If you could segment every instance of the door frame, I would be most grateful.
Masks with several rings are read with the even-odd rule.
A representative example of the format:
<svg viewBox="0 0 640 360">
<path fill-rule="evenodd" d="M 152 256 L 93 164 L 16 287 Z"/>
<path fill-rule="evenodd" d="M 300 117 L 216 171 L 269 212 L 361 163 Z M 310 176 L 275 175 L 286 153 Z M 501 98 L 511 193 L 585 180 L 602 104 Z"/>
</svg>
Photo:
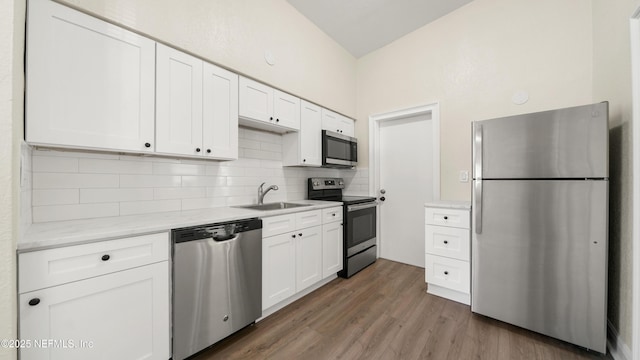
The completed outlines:
<svg viewBox="0 0 640 360">
<path fill-rule="evenodd" d="M 640 359 L 640 218 L 640 108 L 640 7 L 631 15 L 630 24 L 632 85 L 632 149 L 633 153 L 632 160 L 633 183 L 632 198 L 632 280 L 633 285 L 632 296 L 632 342 L 631 346 L 633 359 Z"/>
<path fill-rule="evenodd" d="M 377 190 L 380 186 L 380 128 L 383 123 L 423 115 L 431 115 L 431 119 L 425 119 L 425 121 L 432 121 L 432 125 L 433 141 L 432 145 L 433 161 L 432 169 L 433 175 L 433 201 L 440 200 L 440 127 L 439 104 L 437 101 L 429 104 L 382 113 L 369 116 L 369 180 L 369 192 L 370 196 L 378 197 Z M 377 211 L 377 217 L 376 222 L 378 238 L 377 256 L 380 257 L 381 241 L 385 240 L 381 238 L 380 211 Z"/>
</svg>

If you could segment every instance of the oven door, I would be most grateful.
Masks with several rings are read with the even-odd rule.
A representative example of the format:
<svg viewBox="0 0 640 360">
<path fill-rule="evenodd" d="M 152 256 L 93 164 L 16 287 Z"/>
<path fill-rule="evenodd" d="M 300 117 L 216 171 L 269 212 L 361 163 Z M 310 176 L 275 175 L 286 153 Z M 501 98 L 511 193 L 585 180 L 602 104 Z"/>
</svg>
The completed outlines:
<svg viewBox="0 0 640 360">
<path fill-rule="evenodd" d="M 357 139 L 355 138 L 339 134 L 331 131 L 323 130 L 322 133 L 322 142 L 323 164 L 324 166 L 337 167 L 346 167 L 350 168 L 357 165 Z"/>
<path fill-rule="evenodd" d="M 354 255 L 372 246 L 376 245 L 376 223 L 377 201 L 351 205 L 347 206 L 347 210 L 346 221 L 347 225 L 345 228 L 345 241 L 347 257 Z"/>
</svg>

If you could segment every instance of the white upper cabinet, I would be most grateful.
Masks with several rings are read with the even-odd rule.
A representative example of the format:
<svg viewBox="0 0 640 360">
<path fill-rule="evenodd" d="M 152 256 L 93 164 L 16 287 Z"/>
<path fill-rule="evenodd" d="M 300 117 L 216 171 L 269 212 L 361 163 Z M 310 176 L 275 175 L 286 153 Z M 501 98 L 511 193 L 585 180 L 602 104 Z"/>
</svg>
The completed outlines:
<svg viewBox="0 0 640 360">
<path fill-rule="evenodd" d="M 238 75 L 234 73 L 203 61 L 203 127 L 202 131 L 204 152 L 205 156 L 221 159 L 238 159 Z"/>
<path fill-rule="evenodd" d="M 158 44 L 157 49 L 156 151 L 162 153 L 221 159 L 236 159 L 238 139 L 238 95 L 238 79 L 237 75 L 177 50 Z"/>
<path fill-rule="evenodd" d="M 189 155 L 202 154 L 202 108 L 203 104 L 202 91 L 202 60 L 158 43 L 157 47 L 156 120 L 156 152 Z"/>
<path fill-rule="evenodd" d="M 301 100 L 300 132 L 296 133 L 290 133 L 283 135 L 283 166 L 316 166 L 318 167 L 322 165 L 322 147 L 321 126 L 322 122 L 321 113 L 321 107 L 303 100 Z"/>
<path fill-rule="evenodd" d="M 154 112 L 155 42 L 151 40 L 48 0 L 31 0 L 29 4 L 27 35 L 26 78 L 26 140 L 33 144 L 143 152 L 154 152 Z"/>
<path fill-rule="evenodd" d="M 324 108 L 322 110 L 322 130 L 326 130 L 338 133 L 344 135 L 354 137 L 355 135 L 355 126 L 354 121 L 344 116 Z"/>
<path fill-rule="evenodd" d="M 239 84 L 239 115 L 241 119 L 241 124 L 253 127 L 279 132 L 295 131 L 300 129 L 300 99 L 291 95 L 277 90 L 263 84 L 244 77 L 240 77 Z"/>
</svg>

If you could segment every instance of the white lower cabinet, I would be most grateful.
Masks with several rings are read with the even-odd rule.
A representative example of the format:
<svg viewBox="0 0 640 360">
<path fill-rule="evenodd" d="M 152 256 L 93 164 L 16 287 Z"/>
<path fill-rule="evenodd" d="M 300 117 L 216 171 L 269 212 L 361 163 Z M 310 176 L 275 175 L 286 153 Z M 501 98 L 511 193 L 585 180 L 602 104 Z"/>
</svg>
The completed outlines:
<svg viewBox="0 0 640 360">
<path fill-rule="evenodd" d="M 282 234 L 263 238 L 262 253 L 263 258 L 262 285 L 262 309 L 266 309 L 295 294 L 296 290 L 296 271 L 295 252 L 296 254 L 295 239 L 290 232 Z"/>
<path fill-rule="evenodd" d="M 296 236 L 296 289 L 298 292 L 305 289 L 321 280 L 323 275 L 322 266 L 322 226 L 316 226 L 309 228 L 303 229 L 297 232 Z"/>
<path fill-rule="evenodd" d="M 89 275 L 80 280 L 61 283 L 19 294 L 19 337 L 22 342 L 31 346 L 19 349 L 21 360 L 52 359 L 68 360 L 81 359 L 152 359 L 165 360 L 170 358 L 170 329 L 168 233 L 131 238 L 135 242 L 146 242 L 150 251 L 157 243 L 164 246 L 163 256 L 149 256 L 148 263 L 115 272 L 108 262 L 127 261 L 127 244 L 114 242 L 124 246 L 108 247 L 102 246 L 112 241 L 68 247 L 82 261 L 81 265 L 91 269 L 101 268 L 105 271 L 97 276 Z M 23 254 L 35 254 L 49 265 L 40 269 L 55 268 L 61 251 L 65 248 Z M 19 275 L 22 289 L 33 288 L 29 268 L 21 267 Z M 65 260 L 63 267 L 74 270 L 80 264 Z M 84 259 L 95 257 L 95 266 Z M 63 278 L 51 277 L 52 281 Z"/>
<path fill-rule="evenodd" d="M 470 265 L 470 207 L 457 203 L 438 202 L 425 206 L 425 280 L 427 284 L 427 292 L 469 305 L 470 301 L 470 287 L 471 282 Z"/>
<path fill-rule="evenodd" d="M 342 207 L 333 207 L 325 210 L 323 216 L 322 237 L 323 255 L 322 259 L 323 265 L 323 279 L 336 274 L 343 269 L 343 220 Z"/>
<path fill-rule="evenodd" d="M 336 207 L 340 218 L 336 221 L 332 219 L 331 223 L 323 226 L 323 214 L 321 210 L 308 211 L 263 218 L 263 289 L 262 304 L 263 310 L 267 309 L 318 283 L 341 270 L 342 266 L 342 237 L 341 222 L 342 216 L 341 207 Z"/>
</svg>

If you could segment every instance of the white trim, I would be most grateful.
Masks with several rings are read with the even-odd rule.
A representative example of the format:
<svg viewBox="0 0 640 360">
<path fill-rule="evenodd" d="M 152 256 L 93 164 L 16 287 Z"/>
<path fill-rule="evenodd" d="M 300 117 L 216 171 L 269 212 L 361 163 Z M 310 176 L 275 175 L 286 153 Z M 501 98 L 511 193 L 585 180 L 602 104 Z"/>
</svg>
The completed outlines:
<svg viewBox="0 0 640 360">
<path fill-rule="evenodd" d="M 610 321 L 607 322 L 608 331 L 607 346 L 609 353 L 614 360 L 631 360 L 632 358 L 631 350 L 629 348 L 620 338 L 616 329 Z"/>
<path fill-rule="evenodd" d="M 640 359 L 640 219 L 639 221 L 640 213 L 640 8 L 638 8 L 631 17 L 630 22 L 632 82 L 632 106 L 633 110 L 632 123 L 632 135 L 633 165 L 632 220 L 632 262 L 633 266 L 632 279 L 632 339 L 633 359 Z"/>
<path fill-rule="evenodd" d="M 380 126 L 382 122 L 395 120 L 422 115 L 431 115 L 433 139 L 432 147 L 433 159 L 433 200 L 440 200 L 440 131 L 439 102 L 428 104 L 369 116 L 369 195 L 377 197 L 377 190 L 380 186 L 380 165 L 379 161 L 380 143 Z M 377 224 L 378 244 L 383 240 L 380 236 L 381 232 L 380 223 L 380 212 L 377 212 Z M 378 258 L 380 254 L 380 246 L 378 246 Z"/>
</svg>

